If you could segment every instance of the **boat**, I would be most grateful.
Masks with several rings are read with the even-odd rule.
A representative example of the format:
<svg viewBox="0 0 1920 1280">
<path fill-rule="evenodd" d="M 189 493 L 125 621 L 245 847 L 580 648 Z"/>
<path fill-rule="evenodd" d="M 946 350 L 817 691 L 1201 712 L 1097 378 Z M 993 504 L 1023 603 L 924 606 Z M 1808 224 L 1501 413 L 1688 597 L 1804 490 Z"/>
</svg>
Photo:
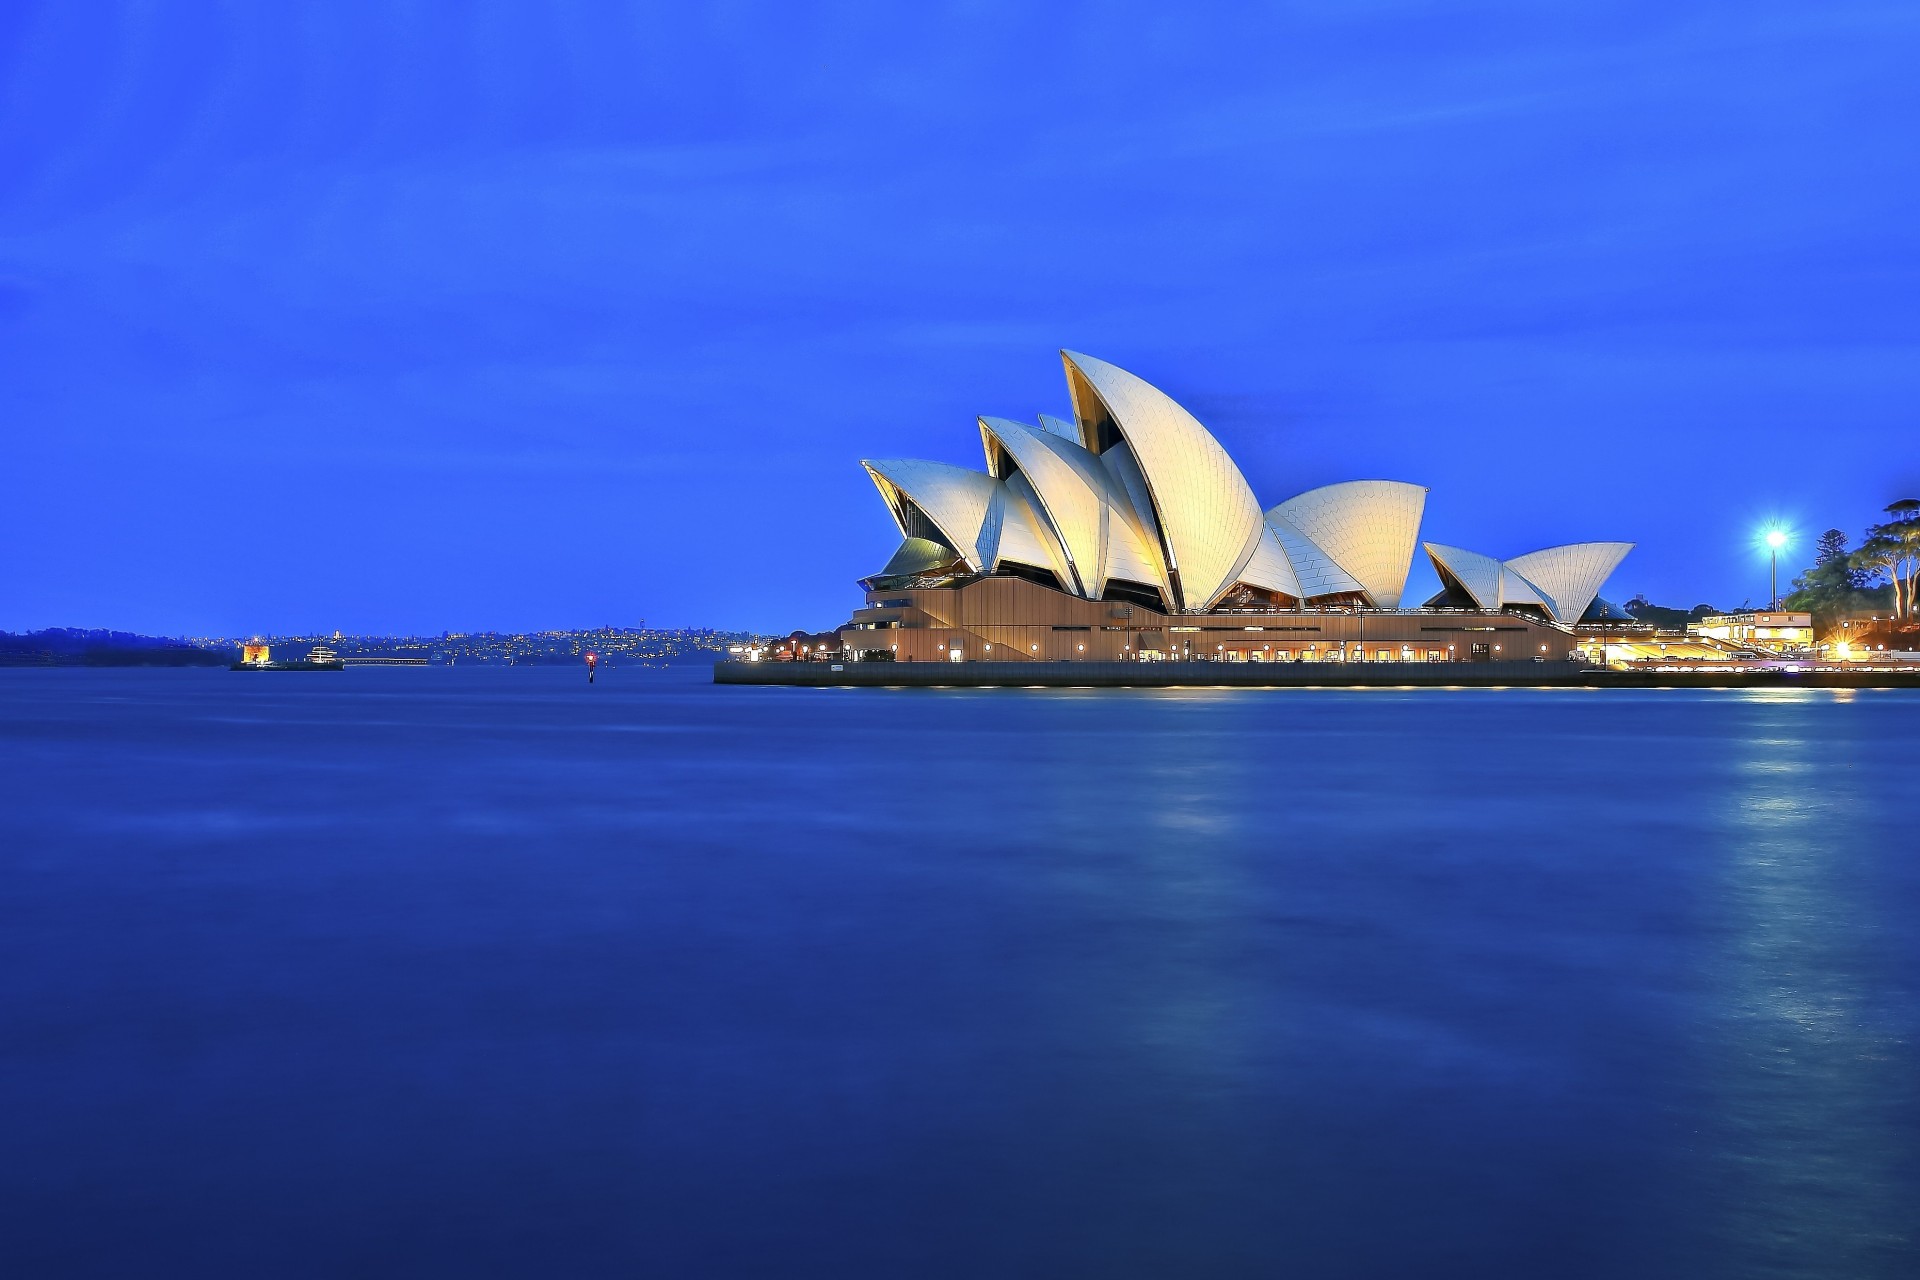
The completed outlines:
<svg viewBox="0 0 1920 1280">
<path fill-rule="evenodd" d="M 229 667 L 236 671 L 296 671 L 345 670 L 345 663 L 334 650 L 323 644 L 314 644 L 304 659 L 276 662 L 271 659 L 269 645 L 255 642 L 244 645 L 241 658 Z"/>
</svg>

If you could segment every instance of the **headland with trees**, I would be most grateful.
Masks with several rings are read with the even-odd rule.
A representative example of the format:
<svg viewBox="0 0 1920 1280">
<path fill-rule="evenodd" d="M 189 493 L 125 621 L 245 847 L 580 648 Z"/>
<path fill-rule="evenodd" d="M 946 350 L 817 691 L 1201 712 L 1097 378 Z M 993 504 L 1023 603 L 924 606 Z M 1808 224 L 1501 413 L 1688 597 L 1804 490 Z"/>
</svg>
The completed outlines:
<svg viewBox="0 0 1920 1280">
<path fill-rule="evenodd" d="M 1916 594 L 1920 589 L 1920 500 L 1909 498 L 1890 503 L 1882 512 L 1885 518 L 1866 527 L 1858 545 L 1851 547 L 1845 531 L 1830 528 L 1816 539 L 1814 563 L 1793 579 L 1790 591 L 1780 602 L 1783 608 L 1813 613 L 1815 634 L 1823 637 L 1849 626 L 1858 637 L 1865 622 L 1868 631 L 1902 639 L 1889 648 L 1915 648 L 1903 634 L 1920 631 Z"/>
</svg>

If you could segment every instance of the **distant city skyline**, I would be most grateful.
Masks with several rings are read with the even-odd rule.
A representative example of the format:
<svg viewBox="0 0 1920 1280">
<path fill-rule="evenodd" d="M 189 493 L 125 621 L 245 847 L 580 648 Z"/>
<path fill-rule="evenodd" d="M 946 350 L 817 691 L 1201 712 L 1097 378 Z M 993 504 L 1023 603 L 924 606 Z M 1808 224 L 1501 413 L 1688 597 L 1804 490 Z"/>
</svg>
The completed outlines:
<svg viewBox="0 0 1920 1280">
<path fill-rule="evenodd" d="M 14 551 L 0 580 L 0 629 L 96 625 L 160 635 L 533 629 L 583 617 L 770 632 L 834 625 L 856 580 L 881 568 L 897 540 L 857 460 L 894 451 L 977 467 L 965 439 L 977 413 L 1064 414 L 1056 349 L 1083 350 L 1137 371 L 1193 411 L 1265 493 L 1293 493 L 1357 475 L 1430 487 L 1424 537 L 1507 554 L 1574 540 L 1637 542 L 1608 591 L 1684 608 L 1767 600 L 1766 528 L 1786 528 L 1781 590 L 1829 526 L 1856 537 L 1888 501 L 1920 491 L 1918 172 L 1904 161 L 1920 114 L 1920 10 L 1875 3 L 1650 8 L 1606 16 L 1519 3 L 1437 8 L 1407 2 L 1306 13 L 1104 8 L 1097 23 L 1014 5 L 869 20 L 778 8 L 590 16 L 479 3 L 409 12 L 91 9 L 27 3 L 0 14 L 1 497 Z M 1422 563 L 1406 596 L 1438 589 Z"/>
<path fill-rule="evenodd" d="M 184 663 L 164 661 L 158 665 L 207 665 L 196 658 L 214 652 L 219 663 L 233 659 L 237 651 L 258 649 L 277 660 L 296 659 L 317 643 L 345 659 L 407 659 L 432 664 L 549 665 L 581 662 L 589 651 L 610 667 L 629 662 L 656 664 L 718 656 L 730 645 L 754 638 L 744 633 L 701 628 L 600 628 L 430 634 L 426 635 L 357 634 L 324 631 L 157 637 L 103 629 L 50 629 L 22 634 L 0 630 L 0 667 L 147 665 L 156 655 L 170 659 L 189 653 L 197 660 Z"/>
</svg>

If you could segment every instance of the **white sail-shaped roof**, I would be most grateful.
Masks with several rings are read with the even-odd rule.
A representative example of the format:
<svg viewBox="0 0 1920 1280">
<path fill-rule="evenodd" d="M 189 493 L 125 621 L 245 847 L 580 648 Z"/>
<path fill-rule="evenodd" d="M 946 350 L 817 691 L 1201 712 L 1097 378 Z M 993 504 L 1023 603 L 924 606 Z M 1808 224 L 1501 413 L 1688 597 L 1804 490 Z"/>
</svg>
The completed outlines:
<svg viewBox="0 0 1920 1280">
<path fill-rule="evenodd" d="M 1290 521 L 1276 508 L 1265 516 L 1265 523 L 1285 552 L 1296 575 L 1303 599 L 1339 594 L 1363 594 L 1366 588 Z"/>
<path fill-rule="evenodd" d="M 912 517 L 914 509 L 924 514 L 946 541 L 955 548 L 975 572 L 985 572 L 993 563 L 999 535 L 1001 485 L 988 475 L 949 464 L 924 460 L 882 459 L 861 462 L 885 498 L 904 536 L 924 537 L 928 531 L 917 527 Z"/>
<path fill-rule="evenodd" d="M 1168 562 L 1168 575 L 1178 607 L 1191 612 L 1207 608 L 1235 583 L 1262 536 L 1260 507 L 1251 489 L 1223 447 L 1196 419 L 1163 392 L 1123 369 L 1078 353 L 1062 352 L 1083 445 L 1098 453 L 1113 441 L 1102 437 L 1109 428 L 1129 445 L 1145 482 Z"/>
<path fill-rule="evenodd" d="M 1307 595 L 1274 529 L 1266 526 L 1255 552 L 1241 572 L 1239 582 L 1300 599 Z"/>
<path fill-rule="evenodd" d="M 1500 606 L 1520 604 L 1532 604 L 1551 611 L 1549 601 L 1542 593 L 1509 563 L 1502 563 L 1500 570 Z"/>
<path fill-rule="evenodd" d="M 1134 528 L 1152 547 L 1151 556 L 1155 564 L 1160 565 L 1159 575 L 1164 576 L 1164 564 L 1159 554 L 1160 535 L 1145 481 L 1131 450 L 1124 442 L 1119 442 L 1098 457 L 1112 480 L 1112 487 L 1123 500 Z"/>
<path fill-rule="evenodd" d="M 1359 583 L 1378 608 L 1398 608 L 1415 546 L 1427 490 L 1422 486 L 1397 481 L 1363 480 L 1324 486 L 1299 495 L 1273 509 Z"/>
<path fill-rule="evenodd" d="M 1120 578 L 1156 588 L 1169 611 L 1177 611 L 1161 548 L 1161 540 L 1145 481 L 1129 446 L 1123 440 L 1108 448 L 1098 459 L 1111 480 L 1107 490 L 1113 503 L 1109 521 L 1109 579 Z"/>
<path fill-rule="evenodd" d="M 917 537 L 906 537 L 876 577 L 908 576 L 932 572 L 953 563 L 957 552 L 944 544 Z"/>
<path fill-rule="evenodd" d="M 1170 610 L 1171 604 L 1167 587 L 1157 567 L 1157 558 L 1131 527 L 1117 518 L 1110 522 L 1106 584 L 1119 580 L 1140 585 L 1158 591 Z"/>
<path fill-rule="evenodd" d="M 1005 418 L 980 417 L 978 421 L 991 468 L 996 475 L 1007 475 L 1007 459 L 1031 482 L 1041 516 L 1048 521 L 1064 552 L 1068 570 L 1066 579 L 1077 594 L 1096 599 L 1104 585 L 1104 533 L 1107 478 L 1097 461 L 1077 443 Z"/>
<path fill-rule="evenodd" d="M 1459 548 L 1428 542 L 1423 544 L 1443 582 L 1449 580 L 1460 587 L 1479 608 L 1498 611 L 1503 603 L 1502 586 L 1503 566 L 1494 558 Z"/>
<path fill-rule="evenodd" d="M 1038 508 L 1033 487 L 1023 473 L 1015 473 L 1002 482 L 1000 532 L 991 567 L 996 569 L 1009 562 L 1045 569 L 1051 572 L 1062 589 L 1071 592 L 1076 588 L 1070 565 L 1056 532 Z"/>
<path fill-rule="evenodd" d="M 1484 555 L 1433 543 L 1423 544 L 1443 579 L 1458 585 L 1480 607 L 1493 610 L 1516 604 L 1538 605 L 1556 622 L 1571 626 L 1586 612 L 1606 580 L 1635 544 L 1619 542 L 1593 542 L 1547 548 L 1502 562 Z"/>
<path fill-rule="evenodd" d="M 1543 603 L 1558 622 L 1570 625 L 1578 621 L 1592 603 L 1607 579 L 1635 545 L 1624 542 L 1587 542 L 1546 548 L 1513 558 L 1505 563 L 1520 574 L 1544 596 Z"/>
<path fill-rule="evenodd" d="M 1163 590 L 1165 586 L 1124 489 L 1111 471 L 1077 441 L 1006 419 L 982 416 L 979 423 L 991 471 L 1012 483 L 1014 469 L 1032 485 L 1036 510 L 1054 534 L 1067 561 L 1060 577 L 1085 598 L 1100 599 L 1109 578 L 1116 576 Z"/>
<path fill-rule="evenodd" d="M 1052 415 L 1042 414 L 1037 416 L 1040 428 L 1050 434 L 1078 443 L 1080 439 L 1080 433 L 1076 423 Z"/>
</svg>

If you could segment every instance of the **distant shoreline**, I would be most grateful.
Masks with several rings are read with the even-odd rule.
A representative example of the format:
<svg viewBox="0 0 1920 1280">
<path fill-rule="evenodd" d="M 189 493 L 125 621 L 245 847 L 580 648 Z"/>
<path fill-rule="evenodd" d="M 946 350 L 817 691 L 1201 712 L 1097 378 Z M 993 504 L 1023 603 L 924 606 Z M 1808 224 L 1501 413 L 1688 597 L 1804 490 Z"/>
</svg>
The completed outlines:
<svg viewBox="0 0 1920 1280">
<path fill-rule="evenodd" d="M 753 633 L 696 628 L 603 628 L 525 632 L 446 632 L 436 636 L 348 635 L 339 633 L 253 637 L 159 637 L 99 629 L 53 628 L 23 633 L 0 632 L 0 667 L 225 667 L 234 661 L 243 643 L 265 643 L 275 656 L 300 657 L 319 644 L 347 659 L 419 659 L 427 665 L 506 666 L 572 666 L 582 664 L 591 652 L 607 667 L 710 661 L 730 645 L 758 639 Z"/>
</svg>

